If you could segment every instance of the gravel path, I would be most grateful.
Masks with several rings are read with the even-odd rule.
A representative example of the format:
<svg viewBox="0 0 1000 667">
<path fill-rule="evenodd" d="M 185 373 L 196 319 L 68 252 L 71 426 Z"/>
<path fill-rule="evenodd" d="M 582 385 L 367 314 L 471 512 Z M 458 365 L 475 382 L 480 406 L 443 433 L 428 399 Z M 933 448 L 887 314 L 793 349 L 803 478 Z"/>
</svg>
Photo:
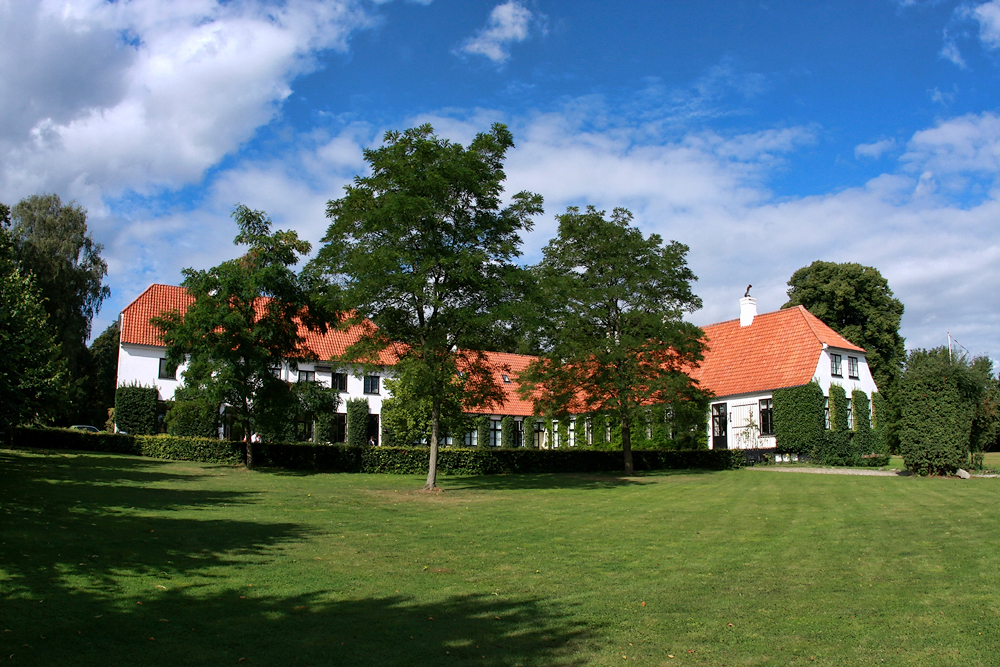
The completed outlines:
<svg viewBox="0 0 1000 667">
<path fill-rule="evenodd" d="M 779 472 L 798 473 L 827 474 L 874 476 L 910 476 L 909 472 L 905 471 L 889 470 L 889 471 L 870 469 L 834 468 L 824 467 L 791 467 L 769 466 L 753 466 L 745 469 L 755 470 Z"/>
</svg>

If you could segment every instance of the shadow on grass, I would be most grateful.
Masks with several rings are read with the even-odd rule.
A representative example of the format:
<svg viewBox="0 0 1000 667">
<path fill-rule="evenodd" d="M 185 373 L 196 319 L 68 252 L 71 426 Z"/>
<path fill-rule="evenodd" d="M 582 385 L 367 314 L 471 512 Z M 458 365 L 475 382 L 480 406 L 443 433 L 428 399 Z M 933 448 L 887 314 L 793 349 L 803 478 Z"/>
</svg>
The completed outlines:
<svg viewBox="0 0 1000 667">
<path fill-rule="evenodd" d="M 293 665 L 368 664 L 389 665 L 583 665 L 578 655 L 592 640 L 592 632 L 545 600 L 500 598 L 492 595 L 455 595 L 431 602 L 391 594 L 369 599 L 340 599 L 319 589 L 292 596 L 273 595 L 267 588 L 284 584 L 258 580 L 255 587 L 241 587 L 255 579 L 254 563 L 280 563 L 283 545 L 313 537 L 313 532 L 295 524 L 226 519 L 221 505 L 253 503 L 255 494 L 199 489 L 200 468 L 178 475 L 163 472 L 161 462 L 105 455 L 46 456 L 0 453 L 0 661 L 23 665 L 209 665 L 222 664 Z M 180 479 L 194 481 L 167 489 L 149 488 L 147 484 Z"/>
<path fill-rule="evenodd" d="M 439 477 L 439 485 L 446 490 L 480 490 L 484 491 L 501 490 L 574 489 L 580 490 L 597 489 L 605 489 L 653 484 L 657 478 L 686 475 L 710 474 L 715 471 L 703 470 L 664 470 L 639 472 L 631 476 L 626 476 L 622 473 L 562 473 L 491 475 L 460 477 Z"/>
<path fill-rule="evenodd" d="M 539 599 L 501 600 L 494 596 L 454 596 L 435 603 L 417 603 L 400 595 L 369 599 L 330 601 L 317 594 L 286 598 L 257 595 L 249 588 L 228 590 L 207 600 L 181 592 L 167 591 L 144 597 L 140 606 L 136 600 L 121 600 L 117 607 L 72 591 L 59 591 L 45 601 L 15 600 L 5 603 L 14 623 L 4 623 L 6 631 L 0 639 L 5 660 L 14 653 L 14 664 L 47 665 L 59 664 L 88 665 L 126 664 L 147 665 L 375 665 L 388 666 L 433 665 L 538 665 L 569 666 L 586 664 L 580 654 L 595 640 L 592 632 Z M 38 609 L 42 606 L 59 611 L 41 619 Z"/>
</svg>

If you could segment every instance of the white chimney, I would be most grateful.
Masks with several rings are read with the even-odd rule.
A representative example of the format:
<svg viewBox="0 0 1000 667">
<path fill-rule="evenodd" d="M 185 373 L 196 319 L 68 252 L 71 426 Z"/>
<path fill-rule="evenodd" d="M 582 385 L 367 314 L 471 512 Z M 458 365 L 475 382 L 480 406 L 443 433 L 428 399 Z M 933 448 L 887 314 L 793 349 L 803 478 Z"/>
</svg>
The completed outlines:
<svg viewBox="0 0 1000 667">
<path fill-rule="evenodd" d="M 756 300 L 754 297 L 746 296 L 740 299 L 740 326 L 745 327 L 751 325 L 757 313 L 756 304 Z"/>
</svg>

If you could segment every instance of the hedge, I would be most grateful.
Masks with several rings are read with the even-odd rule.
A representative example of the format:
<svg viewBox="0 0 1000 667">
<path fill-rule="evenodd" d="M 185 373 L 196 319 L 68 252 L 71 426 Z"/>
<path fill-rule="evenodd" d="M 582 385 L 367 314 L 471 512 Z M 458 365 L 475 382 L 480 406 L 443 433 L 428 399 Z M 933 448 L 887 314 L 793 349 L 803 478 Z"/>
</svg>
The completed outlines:
<svg viewBox="0 0 1000 667">
<path fill-rule="evenodd" d="M 179 437 L 167 435 L 137 436 L 104 432 L 95 433 L 72 429 L 20 427 L 14 430 L 13 443 L 14 447 L 102 452 L 138 455 L 154 458 L 240 465 L 245 459 L 244 443 L 221 440 L 211 438 Z"/>
<path fill-rule="evenodd" d="M 809 454 L 822 444 L 824 429 L 824 396 L 818 383 L 812 382 L 802 386 L 775 390 L 772 395 L 773 405 L 773 422 L 776 439 L 776 448 L 779 453 Z"/>
<path fill-rule="evenodd" d="M 20 447 L 107 452 L 142 455 L 155 458 L 241 465 L 245 456 L 245 445 L 239 442 L 199 438 L 183 438 L 167 435 L 144 436 L 104 433 L 91 433 L 67 429 L 17 428 L 14 432 L 14 445 Z M 254 448 L 255 465 L 260 466 L 335 472 L 425 474 L 430 450 L 422 447 L 378 447 L 300 443 L 255 443 Z M 439 451 L 438 472 L 449 474 L 481 474 L 588 472 L 617 472 L 623 470 L 622 452 L 561 448 L 554 451 L 525 448 L 507 449 L 485 447 L 467 448 L 448 447 Z M 744 466 L 744 453 L 740 450 L 639 450 L 633 452 L 635 470 L 682 469 L 734 469 Z"/>
<path fill-rule="evenodd" d="M 486 447 L 466 448 L 449 447 L 440 449 L 437 464 L 439 474 L 488 474 L 586 472 L 617 472 L 623 469 L 622 452 L 573 449 L 542 450 L 526 448 L 507 449 Z M 427 471 L 429 452 L 428 448 L 380 447 L 353 447 L 341 445 L 263 443 L 255 446 L 255 461 L 262 466 L 335 472 L 421 474 Z M 744 453 L 739 450 L 640 450 L 633 452 L 635 470 L 682 469 L 695 468 L 721 470 L 738 468 L 744 466 Z"/>
<path fill-rule="evenodd" d="M 346 401 L 346 408 L 347 444 L 354 446 L 359 447 L 368 445 L 368 424 L 369 406 L 367 398 L 353 398 Z"/>
<path fill-rule="evenodd" d="M 118 430 L 123 431 L 131 435 L 151 435 L 157 432 L 157 408 L 158 390 L 154 387 L 147 387 L 135 383 L 117 388 L 115 402 L 115 417 Z"/>
</svg>

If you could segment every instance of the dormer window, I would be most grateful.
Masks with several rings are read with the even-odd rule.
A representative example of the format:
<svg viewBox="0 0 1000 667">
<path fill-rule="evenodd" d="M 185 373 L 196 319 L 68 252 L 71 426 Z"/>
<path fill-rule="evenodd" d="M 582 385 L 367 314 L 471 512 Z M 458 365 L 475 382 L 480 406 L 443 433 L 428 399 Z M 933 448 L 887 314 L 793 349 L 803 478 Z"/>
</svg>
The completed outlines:
<svg viewBox="0 0 1000 667">
<path fill-rule="evenodd" d="M 830 354 L 831 362 L 831 374 L 835 377 L 842 377 L 842 356 L 839 354 Z"/>
<path fill-rule="evenodd" d="M 850 379 L 859 379 L 859 363 L 857 357 L 848 357 L 848 373 Z"/>
</svg>

